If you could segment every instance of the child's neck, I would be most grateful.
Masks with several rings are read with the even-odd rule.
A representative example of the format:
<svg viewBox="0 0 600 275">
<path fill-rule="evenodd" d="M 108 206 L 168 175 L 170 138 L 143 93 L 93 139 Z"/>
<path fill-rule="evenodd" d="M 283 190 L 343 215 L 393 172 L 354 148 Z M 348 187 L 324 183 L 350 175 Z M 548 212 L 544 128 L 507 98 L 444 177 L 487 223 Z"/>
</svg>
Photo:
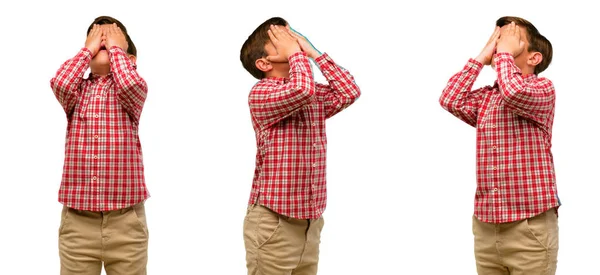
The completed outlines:
<svg viewBox="0 0 600 275">
<path fill-rule="evenodd" d="M 530 67 L 525 67 L 527 68 L 520 68 L 521 70 L 521 72 L 523 76 L 527 75 L 534 74 L 534 68 Z"/>
<path fill-rule="evenodd" d="M 289 72 L 288 70 L 284 71 L 280 71 L 272 70 L 268 72 L 264 75 L 268 78 L 272 77 L 285 78 L 289 78 Z"/>
<path fill-rule="evenodd" d="M 94 75 L 103 76 L 107 76 L 110 72 L 110 66 L 95 66 L 91 68 L 91 73 Z"/>
<path fill-rule="evenodd" d="M 531 74 L 534 74 L 535 68 L 534 66 L 515 64 L 521 71 L 521 73 L 523 76 Z"/>
</svg>

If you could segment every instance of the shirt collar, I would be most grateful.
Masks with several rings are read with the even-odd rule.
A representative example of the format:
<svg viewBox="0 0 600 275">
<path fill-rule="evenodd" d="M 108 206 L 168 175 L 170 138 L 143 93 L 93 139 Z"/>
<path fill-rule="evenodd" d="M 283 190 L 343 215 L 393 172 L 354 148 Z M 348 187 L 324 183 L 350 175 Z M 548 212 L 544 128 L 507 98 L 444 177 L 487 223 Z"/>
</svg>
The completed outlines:
<svg viewBox="0 0 600 275">
<path fill-rule="evenodd" d="M 533 74 L 525 74 L 527 75 L 523 75 L 523 77 L 525 81 L 529 81 L 533 80 L 537 78 L 537 75 Z"/>
<path fill-rule="evenodd" d="M 272 82 L 276 83 L 277 84 L 283 84 L 288 82 L 289 80 L 290 79 L 279 77 L 266 77 L 268 78 L 263 78 L 263 81 Z"/>
<path fill-rule="evenodd" d="M 103 76 L 96 74 L 90 72 L 88 76 L 88 79 L 93 80 L 106 80 L 112 78 L 112 72 L 109 72 L 107 75 Z"/>
<path fill-rule="evenodd" d="M 533 74 L 525 74 L 527 75 L 523 75 L 523 79 L 525 82 L 529 82 L 537 78 L 537 75 Z M 496 81 L 498 80 L 494 81 L 494 83 L 493 87 L 498 87 L 498 81 Z"/>
</svg>

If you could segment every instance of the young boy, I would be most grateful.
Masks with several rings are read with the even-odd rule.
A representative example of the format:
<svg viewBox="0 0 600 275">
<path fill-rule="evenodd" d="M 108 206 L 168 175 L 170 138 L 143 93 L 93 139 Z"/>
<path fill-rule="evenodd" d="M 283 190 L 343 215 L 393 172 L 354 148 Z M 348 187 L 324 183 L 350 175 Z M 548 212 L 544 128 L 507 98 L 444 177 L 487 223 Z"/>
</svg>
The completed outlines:
<svg viewBox="0 0 600 275">
<path fill-rule="evenodd" d="M 515 17 L 503 17 L 498 20 L 493 34 L 479 56 L 468 61 L 464 68 L 450 79 L 440 98 L 441 107 L 477 129 L 477 185 L 473 226 L 476 264 L 479 274 L 555 274 L 557 261 L 558 241 L 557 209 L 560 205 L 556 188 L 553 159 L 551 151 L 551 139 L 555 105 L 555 90 L 551 81 L 538 75 L 548 67 L 552 58 L 552 45 L 529 21 Z M 491 65 L 497 73 L 497 79 L 493 86 L 470 90 L 484 65 Z"/>
<path fill-rule="evenodd" d="M 360 90 L 349 73 L 334 63 L 327 54 L 321 54 L 304 37 L 292 30 L 284 19 L 275 17 L 264 22 L 251 34 L 242 46 L 240 58 L 245 69 L 260 81 L 250 90 L 249 105 L 257 143 L 256 166 L 247 213 L 244 224 L 244 236 L 248 274 L 317 274 L 320 237 L 323 221 L 322 215 L 326 205 L 326 180 L 325 176 L 326 146 L 325 121 L 350 105 L 360 96 Z M 313 59 L 330 84 L 315 84 L 308 58 Z"/>
<path fill-rule="evenodd" d="M 138 125 L 147 91 L 146 83 L 136 72 L 136 48 L 122 23 L 106 15 L 95 19 L 88 29 L 88 35 L 84 46 L 75 57 L 65 62 L 51 81 L 52 90 L 66 113 L 68 121 L 64 168 L 58 201 L 64 205 L 59 233 L 59 248 L 62 275 L 75 274 L 100 274 L 103 262 L 107 275 L 120 274 L 146 274 L 148 235 L 143 202 L 149 197 L 144 180 L 142 154 L 138 133 Z M 92 70 L 87 79 L 82 78 L 88 67 Z"/>
</svg>

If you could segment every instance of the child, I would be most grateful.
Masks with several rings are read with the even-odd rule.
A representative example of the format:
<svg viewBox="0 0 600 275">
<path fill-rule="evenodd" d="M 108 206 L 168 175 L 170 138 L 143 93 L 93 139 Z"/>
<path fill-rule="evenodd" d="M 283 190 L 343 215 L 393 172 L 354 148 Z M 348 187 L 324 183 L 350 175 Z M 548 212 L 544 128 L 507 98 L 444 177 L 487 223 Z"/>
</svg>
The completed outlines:
<svg viewBox="0 0 600 275">
<path fill-rule="evenodd" d="M 244 224 L 244 236 L 248 274 L 316 274 L 317 270 L 320 238 L 326 201 L 325 155 L 326 149 L 325 121 L 350 105 L 360 96 L 360 90 L 349 73 L 334 63 L 330 57 L 317 51 L 307 39 L 290 29 L 285 19 L 275 17 L 264 22 L 251 34 L 242 46 L 240 58 L 245 69 L 260 81 L 250 90 L 249 105 L 257 142 L 256 166 L 247 213 Z M 325 85 L 314 83 L 309 58 L 313 59 L 329 83 Z"/>
<path fill-rule="evenodd" d="M 88 29 L 88 35 L 84 46 L 75 57 L 65 62 L 51 81 L 52 90 L 66 113 L 68 121 L 63 175 L 58 200 L 64 205 L 59 233 L 59 250 L 61 262 L 61 274 L 100 274 L 103 262 L 107 275 L 120 274 L 146 274 L 148 233 L 143 202 L 149 197 L 144 180 L 141 146 L 138 137 L 138 125 L 147 91 L 146 83 L 136 72 L 136 49 L 123 24 L 112 17 L 104 16 L 95 19 Z M 87 79 L 83 78 L 88 67 L 92 70 Z"/>
<path fill-rule="evenodd" d="M 551 139 L 555 105 L 555 90 L 551 81 L 538 75 L 548 67 L 552 58 L 552 45 L 529 21 L 516 17 L 503 17 L 497 20 L 496 29 L 481 53 L 476 59 L 470 59 L 463 69 L 450 79 L 440 98 L 441 107 L 477 129 L 477 185 L 473 226 L 476 262 L 478 274 L 555 274 L 558 248 L 557 208 L 560 204 L 557 194 L 551 145 Z M 498 75 L 495 84 L 471 91 L 473 84 L 484 65 L 492 65 Z"/>
</svg>

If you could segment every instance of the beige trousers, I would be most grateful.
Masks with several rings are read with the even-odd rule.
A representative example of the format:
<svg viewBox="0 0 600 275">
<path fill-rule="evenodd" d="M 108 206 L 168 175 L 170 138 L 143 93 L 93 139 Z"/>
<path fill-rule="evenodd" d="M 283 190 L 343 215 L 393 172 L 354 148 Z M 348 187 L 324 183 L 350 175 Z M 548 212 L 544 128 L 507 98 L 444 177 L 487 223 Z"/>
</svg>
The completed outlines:
<svg viewBox="0 0 600 275">
<path fill-rule="evenodd" d="M 244 223 L 244 237 L 248 275 L 312 275 L 317 274 L 319 252 L 320 236 L 324 223 L 323 217 L 316 220 L 300 220 L 280 215 L 263 206 L 257 205 L 250 205 Z"/>
<path fill-rule="evenodd" d="M 475 248 L 475 256 L 478 275 L 554 275 L 556 270 L 558 246 L 558 226 L 556 209 L 553 208 L 539 215 L 523 220 L 514 222 L 497 224 L 489 223 L 483 223 L 473 216 L 473 229 Z"/>
<path fill-rule="evenodd" d="M 148 232 L 145 215 L 144 204 L 140 203 L 134 206 L 119 210 L 98 212 L 77 210 L 63 206 L 61 224 L 59 230 L 59 250 L 61 266 L 61 275 L 69 275 L 73 274 L 84 275 L 101 275 L 102 262 L 107 275 L 141 275 L 146 273 L 148 238 Z"/>
</svg>

